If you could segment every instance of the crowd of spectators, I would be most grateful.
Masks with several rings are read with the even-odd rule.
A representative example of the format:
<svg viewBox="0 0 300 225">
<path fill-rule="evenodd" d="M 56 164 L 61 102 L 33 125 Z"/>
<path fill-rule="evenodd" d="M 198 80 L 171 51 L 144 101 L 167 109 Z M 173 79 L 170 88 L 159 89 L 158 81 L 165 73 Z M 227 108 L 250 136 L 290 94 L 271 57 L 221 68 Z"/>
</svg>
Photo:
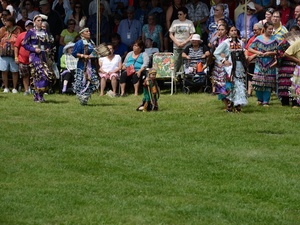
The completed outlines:
<svg viewBox="0 0 300 225">
<path fill-rule="evenodd" d="M 91 34 L 91 39 L 96 43 L 111 43 L 115 55 L 120 55 L 123 63 L 129 51 L 135 53 L 134 44 L 139 39 L 147 43 L 148 53 L 161 52 L 174 52 L 175 56 L 176 71 L 180 70 L 182 63 L 180 59 L 182 53 L 191 43 L 192 36 L 195 32 L 200 35 L 202 43 L 209 47 L 211 54 L 224 39 L 224 31 L 229 32 L 228 27 L 233 25 L 237 28 L 238 36 L 243 42 L 243 47 L 255 34 L 254 25 L 258 23 L 264 24 L 271 21 L 273 25 L 273 36 L 281 43 L 283 35 L 293 28 L 300 26 L 300 7 L 295 0 L 241 0 L 237 1 L 221 0 L 150 0 L 94 0 L 90 1 L 76 0 L 1 0 L 0 13 L 1 18 L 0 27 L 17 26 L 20 31 L 16 35 L 26 30 L 26 22 L 33 19 L 36 15 L 43 14 L 49 26 L 49 32 L 54 38 L 54 45 L 57 49 L 54 58 L 59 66 L 64 47 L 70 42 L 76 42 L 79 38 L 79 33 L 82 28 L 88 27 Z M 8 72 L 16 73 L 14 67 L 1 68 L 4 84 Z M 4 29 L 0 29 L 0 38 L 4 38 Z M 12 93 L 17 93 L 14 83 Z M 5 83 L 6 93 L 8 88 Z M 98 8 L 100 13 L 98 17 Z"/>
</svg>

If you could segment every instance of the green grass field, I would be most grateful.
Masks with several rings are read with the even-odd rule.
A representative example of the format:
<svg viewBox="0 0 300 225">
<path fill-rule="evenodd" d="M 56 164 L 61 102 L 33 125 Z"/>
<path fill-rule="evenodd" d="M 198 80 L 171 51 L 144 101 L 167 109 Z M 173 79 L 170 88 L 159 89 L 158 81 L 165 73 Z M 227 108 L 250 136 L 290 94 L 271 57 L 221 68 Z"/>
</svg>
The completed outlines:
<svg viewBox="0 0 300 225">
<path fill-rule="evenodd" d="M 142 96 L 121 98 L 100 97 L 95 94 L 86 106 L 81 106 L 75 97 L 55 94 L 46 96 L 47 103 L 34 103 L 31 96 L 7 94 L 0 93 L 1 128 L 0 143 L 0 225 L 71 224 L 101 224 L 156 225 L 160 224 L 175 225 L 203 224 L 224 225 L 260 224 L 267 225 L 300 225 L 300 125 L 300 110 L 289 107 L 282 107 L 274 95 L 269 108 L 257 106 L 255 97 L 249 98 L 249 103 L 240 114 L 226 113 L 222 111 L 223 104 L 214 96 L 206 94 L 178 94 L 171 96 L 165 92 L 159 99 L 159 112 L 140 112 L 134 111 L 141 101 Z"/>
</svg>

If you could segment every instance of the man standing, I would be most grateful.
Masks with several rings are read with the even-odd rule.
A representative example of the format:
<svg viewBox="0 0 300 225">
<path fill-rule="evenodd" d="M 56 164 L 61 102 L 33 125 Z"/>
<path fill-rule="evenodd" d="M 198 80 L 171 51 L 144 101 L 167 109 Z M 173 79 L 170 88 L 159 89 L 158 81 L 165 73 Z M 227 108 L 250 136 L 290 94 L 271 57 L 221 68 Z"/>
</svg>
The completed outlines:
<svg viewBox="0 0 300 225">
<path fill-rule="evenodd" d="M 300 5 L 298 5 L 295 7 L 294 14 L 294 18 L 289 20 L 286 25 L 286 27 L 289 31 L 291 28 L 291 27 L 297 25 L 297 19 L 300 15 Z"/>
<path fill-rule="evenodd" d="M 280 11 L 274 11 L 274 12 L 272 16 L 271 20 L 274 26 L 273 34 L 278 41 L 279 42 L 281 42 L 283 39 L 283 35 L 289 31 L 281 24 L 281 16 L 282 16 Z"/>
<path fill-rule="evenodd" d="M 188 46 L 192 37 L 192 36 L 195 32 L 195 28 L 193 22 L 190 20 L 186 19 L 188 11 L 186 7 L 180 7 L 178 10 L 178 18 L 180 18 L 173 21 L 169 30 L 169 36 L 173 42 L 174 61 L 175 71 L 175 73 L 179 71 L 182 65 L 182 53 L 184 48 Z"/>
<path fill-rule="evenodd" d="M 139 20 L 134 19 L 134 7 L 130 6 L 127 9 L 127 14 L 128 18 L 126 19 L 124 19 L 120 22 L 117 33 L 121 36 L 121 41 L 129 47 L 132 47 L 133 43 L 139 38 L 141 37 L 142 33 L 142 28 L 141 24 Z"/>
</svg>

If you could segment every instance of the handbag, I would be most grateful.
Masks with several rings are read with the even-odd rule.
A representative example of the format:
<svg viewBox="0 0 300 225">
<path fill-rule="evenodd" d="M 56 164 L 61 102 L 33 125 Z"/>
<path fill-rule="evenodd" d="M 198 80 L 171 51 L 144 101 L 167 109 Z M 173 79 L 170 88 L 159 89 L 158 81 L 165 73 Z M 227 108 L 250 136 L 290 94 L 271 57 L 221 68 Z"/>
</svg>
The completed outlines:
<svg viewBox="0 0 300 225">
<path fill-rule="evenodd" d="M 134 70 L 134 65 L 137 60 L 138 59 L 140 54 L 139 54 L 136 59 L 135 59 L 133 64 L 129 65 L 126 69 L 127 76 L 132 76 L 135 72 L 136 74 L 135 68 Z"/>
</svg>

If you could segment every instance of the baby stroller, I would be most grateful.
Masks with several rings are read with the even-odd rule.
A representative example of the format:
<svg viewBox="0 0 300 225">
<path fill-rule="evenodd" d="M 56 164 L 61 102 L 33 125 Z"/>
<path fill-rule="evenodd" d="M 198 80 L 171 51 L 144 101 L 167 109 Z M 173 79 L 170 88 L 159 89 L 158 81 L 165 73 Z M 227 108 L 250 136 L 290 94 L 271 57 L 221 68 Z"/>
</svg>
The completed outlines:
<svg viewBox="0 0 300 225">
<path fill-rule="evenodd" d="M 206 64 L 206 59 L 200 58 L 192 58 L 188 59 L 183 59 L 183 61 L 184 71 L 182 85 L 183 83 L 182 91 L 183 93 L 190 94 L 191 90 L 198 91 L 202 91 L 208 93 L 212 92 L 211 91 L 211 87 L 209 83 L 208 74 L 208 68 Z M 202 69 L 199 68 L 199 63 L 203 64 L 202 65 Z"/>
</svg>

